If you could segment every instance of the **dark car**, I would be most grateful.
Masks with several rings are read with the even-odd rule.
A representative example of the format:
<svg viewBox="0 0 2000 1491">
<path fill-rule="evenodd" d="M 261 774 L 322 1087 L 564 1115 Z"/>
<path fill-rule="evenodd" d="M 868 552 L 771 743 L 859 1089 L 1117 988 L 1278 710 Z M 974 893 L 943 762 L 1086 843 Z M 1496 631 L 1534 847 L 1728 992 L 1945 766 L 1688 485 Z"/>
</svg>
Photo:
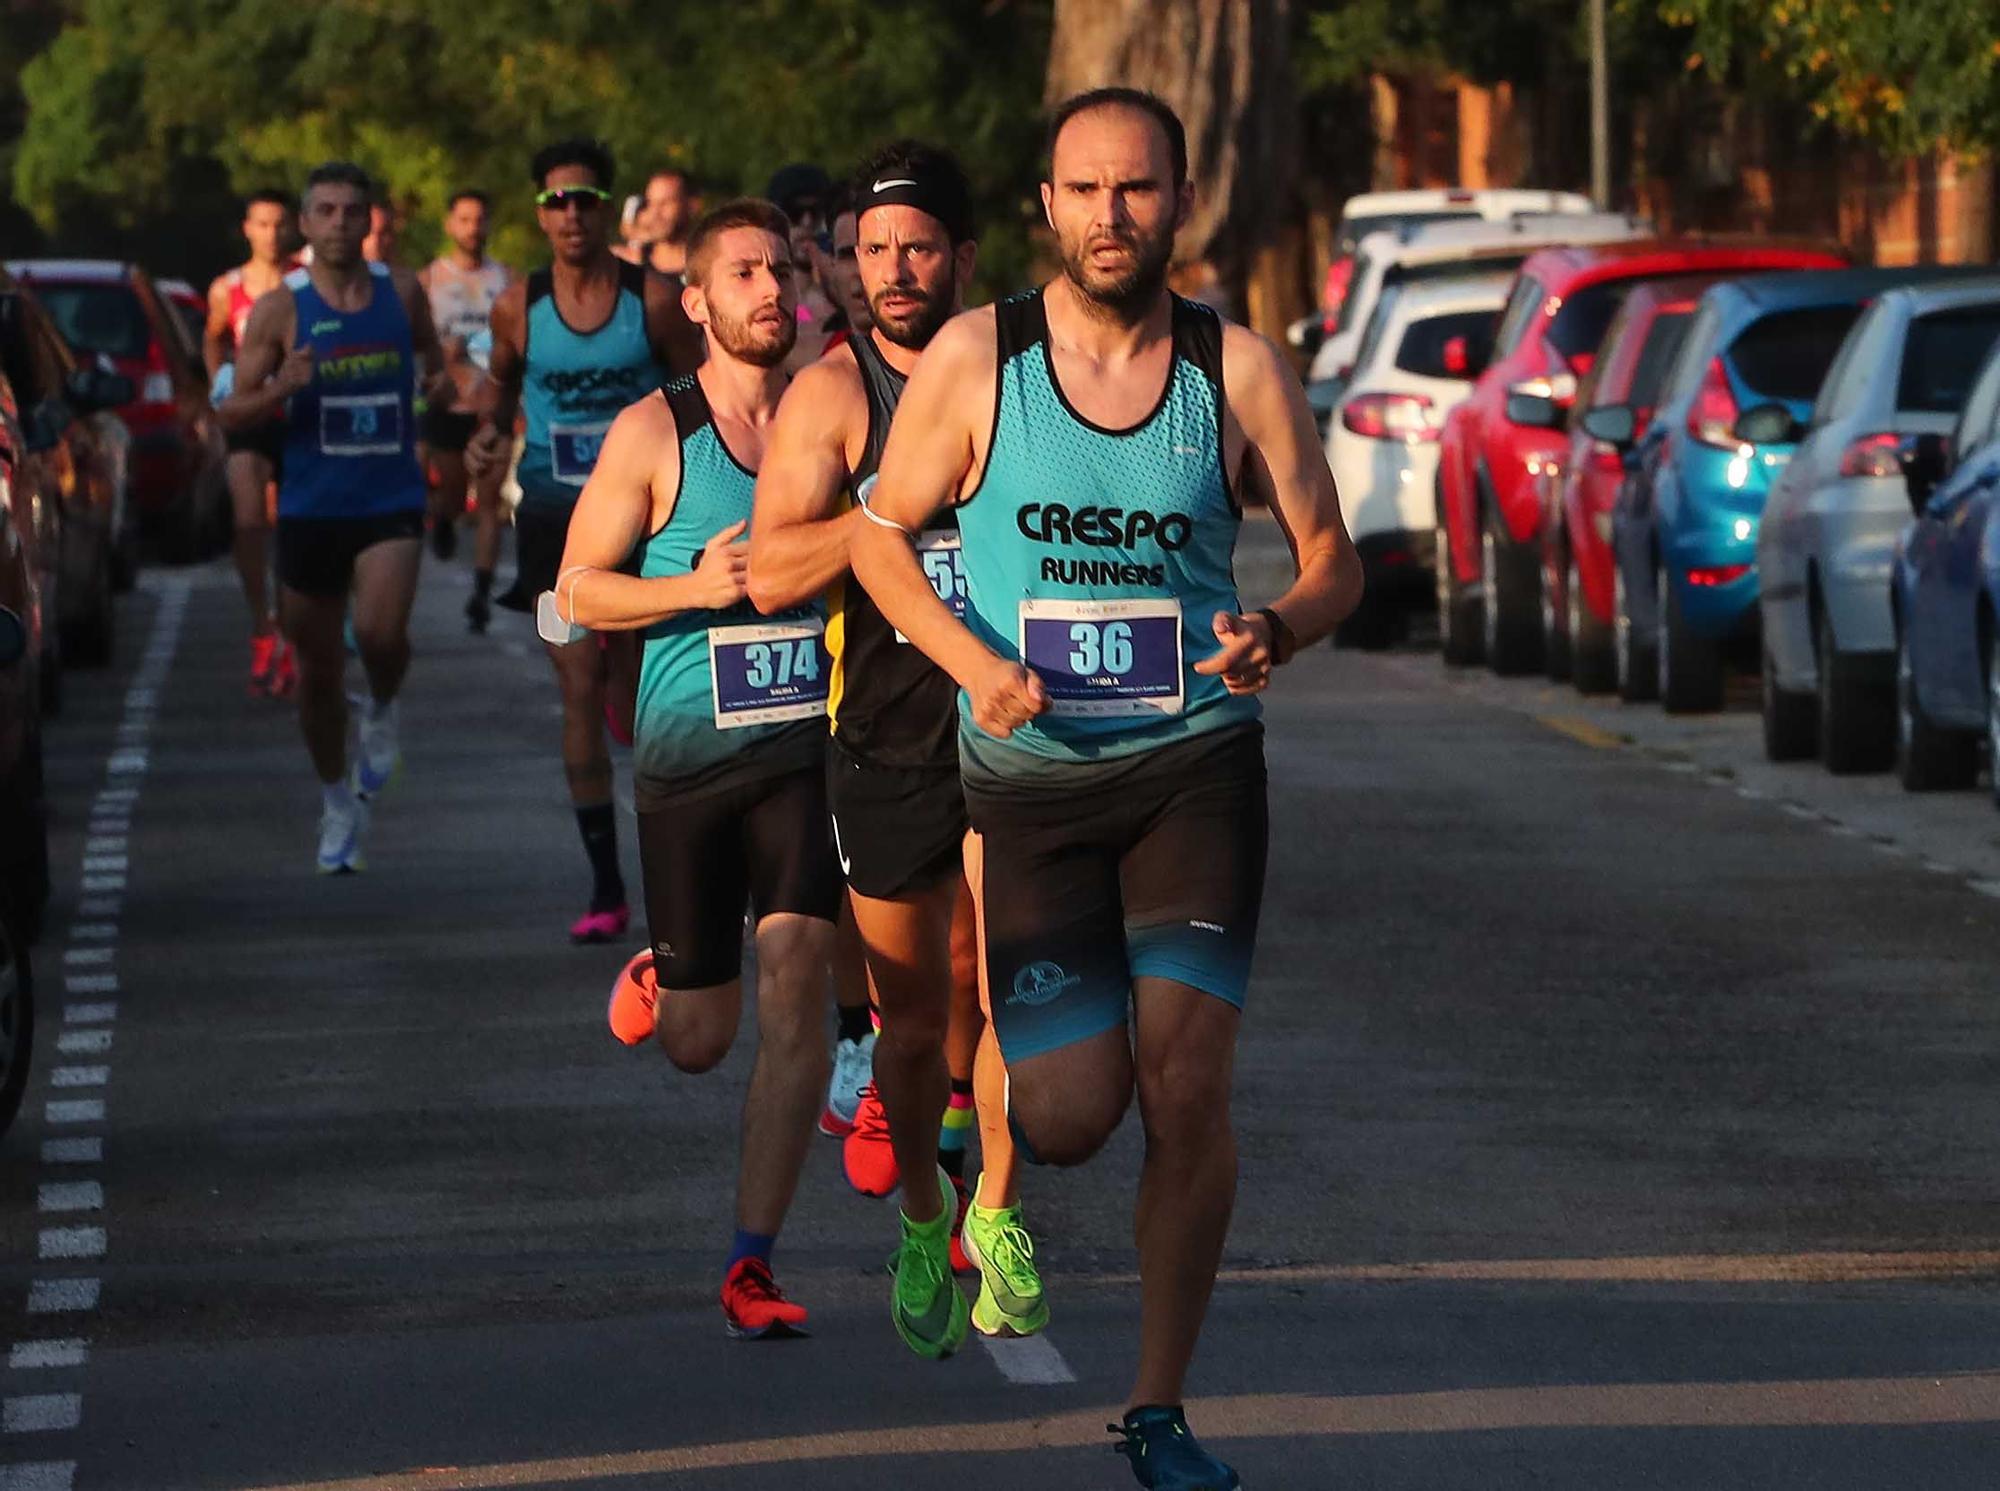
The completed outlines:
<svg viewBox="0 0 2000 1491">
<path fill-rule="evenodd" d="M 4 1129 L 18 1110 L 26 1084 L 32 1041 L 33 1005 L 28 945 L 39 931 L 49 886 L 48 846 L 43 785 L 39 670 L 43 621 L 41 553 L 47 542 L 30 486 L 14 479 L 24 466 L 26 439 L 11 386 L 0 374 L 0 1129 Z"/>
<path fill-rule="evenodd" d="M 10 263 L 9 268 L 32 288 L 72 351 L 83 361 L 103 357 L 134 383 L 134 397 L 116 411 L 131 432 L 130 495 L 140 527 L 152 548 L 167 561 L 186 561 L 213 551 L 226 530 L 228 508 L 223 434 L 209 402 L 209 383 L 197 337 L 192 337 L 168 295 L 138 266 L 117 261 L 35 260 Z M 135 565 L 137 548 L 121 548 L 121 580 Z"/>
<path fill-rule="evenodd" d="M 31 291 L 0 270 L 0 373 L 9 382 L 18 412 L 21 445 L 11 480 L 29 487 L 43 506 L 56 509 L 56 529 L 43 597 L 44 614 L 53 614 L 59 624 L 43 629 L 44 695 L 54 705 L 63 663 L 100 664 L 110 661 L 115 633 L 115 551 L 130 435 L 111 409 L 133 397 L 132 380 L 97 363 L 79 363 Z"/>
</svg>

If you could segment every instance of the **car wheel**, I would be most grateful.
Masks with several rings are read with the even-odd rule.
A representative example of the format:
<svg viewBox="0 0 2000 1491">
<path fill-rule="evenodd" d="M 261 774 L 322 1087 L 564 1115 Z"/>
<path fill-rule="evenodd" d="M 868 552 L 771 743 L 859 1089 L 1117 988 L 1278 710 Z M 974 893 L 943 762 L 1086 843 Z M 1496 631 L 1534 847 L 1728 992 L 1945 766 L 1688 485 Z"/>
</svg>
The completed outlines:
<svg viewBox="0 0 2000 1491">
<path fill-rule="evenodd" d="M 1546 673 L 1551 680 L 1560 682 L 1569 680 L 1572 670 L 1570 613 L 1566 598 L 1567 568 L 1559 572 L 1559 580 L 1552 586 L 1545 571 L 1539 589 L 1543 660 Z"/>
<path fill-rule="evenodd" d="M 1568 559 L 1564 586 L 1568 625 L 1571 681 L 1579 692 L 1588 695 L 1609 692 L 1616 687 L 1618 678 L 1613 629 L 1592 614 L 1583 596 L 1578 566 L 1573 553 Z"/>
<path fill-rule="evenodd" d="M 1504 541 L 1497 529 L 1499 518 L 1489 509 L 1481 532 L 1482 562 L 1481 588 L 1484 649 L 1489 666 L 1500 675 L 1519 675 L 1534 671 L 1541 665 L 1540 568 L 1533 553 Z"/>
<path fill-rule="evenodd" d="M 1617 691 L 1622 701 L 1629 703 L 1648 702 L 1655 698 L 1657 686 L 1657 667 L 1652 646 L 1640 638 L 1634 615 L 1632 602 L 1622 563 L 1614 563 L 1614 656 Z"/>
<path fill-rule="evenodd" d="M 1720 647 L 1711 639 L 1701 636 L 1688 624 L 1678 591 L 1672 586 L 1664 565 L 1656 569 L 1656 651 L 1659 695 L 1663 708 L 1670 713 L 1714 712 L 1722 707 L 1724 692 L 1724 674 Z"/>
<path fill-rule="evenodd" d="M 1884 770 L 1894 762 L 1894 694 L 1862 675 L 1856 659 L 1838 652 L 1829 615 L 1822 609 L 1817 619 L 1815 634 L 1818 654 L 1818 729 L 1820 758 L 1826 769 L 1839 775 Z"/>
<path fill-rule="evenodd" d="M 1474 613 L 1478 603 L 1476 593 L 1458 581 L 1451 561 L 1448 528 L 1443 518 L 1440 504 L 1434 547 L 1434 583 L 1442 659 L 1448 665 L 1456 667 L 1470 666 L 1480 661 L 1481 643 L 1479 620 Z"/>
<path fill-rule="evenodd" d="M 89 615 L 74 626 L 64 639 L 65 654 L 79 666 L 94 667 L 108 665 L 112 660 L 114 647 L 116 594 L 114 582 L 114 565 L 108 543 L 101 556 L 92 581 L 92 602 Z"/>
<path fill-rule="evenodd" d="M 28 1080 L 32 1054 L 34 1019 L 32 973 L 28 953 L 17 922 L 0 916 L 0 1131 L 4 1131 L 19 1111 Z"/>
<path fill-rule="evenodd" d="M 1785 690 L 1778 683 L 1775 663 L 1767 646 L 1762 653 L 1760 682 L 1763 742 L 1767 760 L 1781 762 L 1809 759 L 1815 754 L 1817 746 L 1817 722 L 1816 701 L 1813 695 Z"/>
<path fill-rule="evenodd" d="M 1925 713 L 1916 688 L 1915 667 L 1907 628 L 1899 632 L 1896 667 L 1896 772 L 1904 788 L 1910 791 L 1957 790 L 1973 786 L 1977 772 L 1977 736 L 1938 727 Z"/>
</svg>

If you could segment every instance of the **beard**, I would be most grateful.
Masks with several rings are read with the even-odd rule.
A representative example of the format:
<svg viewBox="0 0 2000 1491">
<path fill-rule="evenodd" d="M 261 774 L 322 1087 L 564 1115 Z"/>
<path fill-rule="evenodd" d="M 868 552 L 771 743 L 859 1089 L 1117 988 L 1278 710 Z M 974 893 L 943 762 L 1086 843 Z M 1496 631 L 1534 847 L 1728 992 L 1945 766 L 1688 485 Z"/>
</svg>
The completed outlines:
<svg viewBox="0 0 2000 1491">
<path fill-rule="evenodd" d="M 1153 304 L 1165 285 L 1175 239 L 1169 230 L 1149 240 L 1128 229 L 1060 244 L 1065 277 L 1085 301 L 1093 303 L 1123 321 L 1141 314 Z M 1090 252 L 1107 244 L 1116 244 L 1127 249 L 1131 256 L 1127 264 L 1106 270 L 1091 263 Z"/>
<path fill-rule="evenodd" d="M 886 289 L 867 301 L 874 327 L 891 343 L 907 350 L 922 351 L 953 314 L 956 292 L 955 277 L 935 290 L 926 291 L 918 287 L 897 286 Z M 892 316 L 884 312 L 882 302 L 892 292 L 918 302 L 914 309 L 899 316 Z"/>
<path fill-rule="evenodd" d="M 781 364 L 792 351 L 797 337 L 796 317 L 785 315 L 780 323 L 759 322 L 752 317 L 736 318 L 726 315 L 711 301 L 709 307 L 710 318 L 708 332 L 718 346 L 732 358 L 759 368 L 770 368 Z"/>
</svg>

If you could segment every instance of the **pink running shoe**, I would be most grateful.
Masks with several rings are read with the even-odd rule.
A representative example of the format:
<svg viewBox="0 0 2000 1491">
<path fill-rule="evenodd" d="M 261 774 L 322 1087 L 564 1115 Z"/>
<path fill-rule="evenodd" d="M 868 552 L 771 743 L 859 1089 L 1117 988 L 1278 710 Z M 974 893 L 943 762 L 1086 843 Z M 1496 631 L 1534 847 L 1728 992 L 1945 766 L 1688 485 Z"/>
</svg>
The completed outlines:
<svg viewBox="0 0 2000 1491">
<path fill-rule="evenodd" d="M 572 943 L 578 945 L 607 943 L 622 938 L 629 928 L 630 918 L 629 906 L 621 904 L 613 909 L 589 911 L 573 923 L 569 933 Z"/>
</svg>

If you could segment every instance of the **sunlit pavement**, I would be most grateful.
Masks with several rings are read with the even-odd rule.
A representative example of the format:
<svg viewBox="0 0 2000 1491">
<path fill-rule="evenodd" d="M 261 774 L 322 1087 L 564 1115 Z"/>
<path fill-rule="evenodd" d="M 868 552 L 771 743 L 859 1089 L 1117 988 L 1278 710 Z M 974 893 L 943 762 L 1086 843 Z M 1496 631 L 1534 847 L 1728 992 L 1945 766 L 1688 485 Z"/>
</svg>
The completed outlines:
<svg viewBox="0 0 2000 1491">
<path fill-rule="evenodd" d="M 37 958 L 42 1016 L 36 1080 L 6 1145 L 0 1298 L 10 1336 L 0 1489 L 389 1487 L 1110 1488 L 1133 1484 L 1102 1430 L 1124 1395 L 1137 1331 L 1129 1214 L 1139 1154 L 1136 1123 L 1090 1168 L 1029 1176 L 1028 1204 L 1056 1314 L 1044 1345 L 972 1346 L 941 1366 L 908 1356 L 886 1320 L 893 1207 L 846 1191 L 833 1142 L 820 1140 L 776 1261 L 788 1290 L 813 1309 L 813 1340 L 752 1345 L 725 1340 L 716 1306 L 749 1037 L 717 1074 L 689 1080 L 607 1035 L 602 998 L 627 949 L 566 946 L 585 878 L 556 760 L 556 697 L 523 617 L 464 633 L 464 565 L 427 569 L 404 726 L 408 769 L 377 812 L 367 875 L 329 882 L 310 873 L 317 800 L 289 712 L 242 696 L 241 604 L 224 569 L 150 574 L 124 605 L 118 667 L 71 677 L 70 710 L 52 733 L 59 899 Z M 1738 765 L 1745 718 L 1621 721 L 1546 686 L 1446 678 L 1433 657 L 1309 652 L 1281 676 L 1268 713 L 1276 842 L 1236 1098 L 1244 1177 L 1226 1271 L 1192 1387 L 1191 1419 L 1255 1488 L 1989 1487 L 1999 1440 L 2000 905 L 1981 889 L 2000 816 L 1971 794 L 1904 807 L 1880 783 L 1767 786 Z M 131 681 L 182 588 L 186 607 L 150 706 Z M 145 771 L 129 798 L 106 803 L 107 764 L 144 729 Z M 1253 525 L 1241 574 L 1258 601 L 1275 536 Z M 1963 820 L 1965 840 L 1924 848 L 1929 813 Z"/>
</svg>

